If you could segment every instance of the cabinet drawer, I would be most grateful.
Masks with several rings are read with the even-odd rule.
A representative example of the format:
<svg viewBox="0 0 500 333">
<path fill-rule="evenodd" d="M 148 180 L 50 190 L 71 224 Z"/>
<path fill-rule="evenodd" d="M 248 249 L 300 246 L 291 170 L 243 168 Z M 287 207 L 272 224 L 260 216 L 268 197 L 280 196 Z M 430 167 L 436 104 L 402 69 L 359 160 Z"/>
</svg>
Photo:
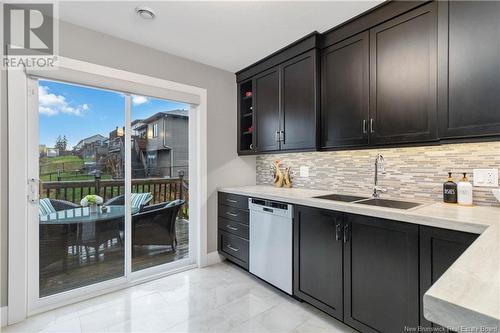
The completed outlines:
<svg viewBox="0 0 500 333">
<path fill-rule="evenodd" d="M 238 222 L 249 225 L 249 215 L 248 211 L 246 211 L 232 207 L 222 205 L 218 205 L 218 216 L 221 217 L 229 219 Z"/>
<path fill-rule="evenodd" d="M 218 192 L 218 201 L 219 205 L 224 205 L 238 208 L 248 210 L 248 197 L 244 196 L 226 193 L 220 192 Z"/>
<path fill-rule="evenodd" d="M 236 222 L 230 220 L 222 217 L 219 217 L 218 222 L 218 228 L 227 232 L 241 237 L 247 240 L 249 239 L 249 229 L 248 225 L 243 224 Z"/>
<path fill-rule="evenodd" d="M 236 262 L 240 264 L 244 263 L 248 266 L 249 254 L 249 245 L 248 241 L 242 238 L 225 232 L 221 230 L 219 232 L 220 250 L 231 257 L 238 259 L 242 263 Z"/>
</svg>

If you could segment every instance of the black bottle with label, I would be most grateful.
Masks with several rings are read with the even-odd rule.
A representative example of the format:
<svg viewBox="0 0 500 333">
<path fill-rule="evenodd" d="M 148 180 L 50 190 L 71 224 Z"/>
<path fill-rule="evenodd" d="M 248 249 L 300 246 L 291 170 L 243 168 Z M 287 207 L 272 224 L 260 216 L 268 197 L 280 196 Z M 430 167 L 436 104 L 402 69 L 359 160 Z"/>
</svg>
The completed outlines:
<svg viewBox="0 0 500 333">
<path fill-rule="evenodd" d="M 444 183 L 443 188 L 443 199 L 445 203 L 457 203 L 457 184 L 453 181 L 451 172 L 448 172 L 449 176 L 447 182 Z"/>
</svg>

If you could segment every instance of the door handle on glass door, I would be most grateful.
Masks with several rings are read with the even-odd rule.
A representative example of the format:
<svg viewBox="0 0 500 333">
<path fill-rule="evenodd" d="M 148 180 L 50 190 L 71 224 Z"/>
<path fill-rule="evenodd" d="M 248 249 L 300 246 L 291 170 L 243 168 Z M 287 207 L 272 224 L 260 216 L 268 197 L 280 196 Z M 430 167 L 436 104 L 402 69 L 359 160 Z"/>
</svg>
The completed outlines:
<svg viewBox="0 0 500 333">
<path fill-rule="evenodd" d="M 28 180 L 28 201 L 36 205 L 39 201 L 39 190 L 40 180 L 35 178 L 31 178 L 29 179 Z"/>
<path fill-rule="evenodd" d="M 285 141 L 285 134 L 283 130 L 282 129 L 279 133 L 281 134 L 279 134 L 280 138 L 280 140 L 283 144 Z"/>
</svg>

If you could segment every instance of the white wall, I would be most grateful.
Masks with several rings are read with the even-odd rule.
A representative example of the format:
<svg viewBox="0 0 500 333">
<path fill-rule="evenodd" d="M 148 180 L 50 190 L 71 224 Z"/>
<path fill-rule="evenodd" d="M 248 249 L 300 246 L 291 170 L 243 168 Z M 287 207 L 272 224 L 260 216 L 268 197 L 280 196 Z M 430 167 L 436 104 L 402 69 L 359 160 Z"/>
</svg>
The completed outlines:
<svg viewBox="0 0 500 333">
<path fill-rule="evenodd" d="M 208 252 L 216 251 L 217 215 L 216 189 L 218 186 L 255 184 L 255 157 L 238 158 L 236 151 L 236 88 L 235 77 L 233 73 L 171 55 L 93 31 L 66 23 L 60 23 L 59 53 L 62 56 L 142 74 L 200 87 L 207 89 L 208 109 L 208 124 L 207 159 L 208 177 L 207 181 L 208 197 Z M 0 182 L 1 193 L 0 216 L 3 237 L 7 222 L 6 201 L 6 176 L 7 154 L 6 141 L 7 113 L 4 103 L 6 94 L 4 73 L 2 73 L 1 82 L 0 156 L 2 176 Z M 2 237 L 1 242 L 1 305 L 6 305 L 6 241 Z"/>
</svg>

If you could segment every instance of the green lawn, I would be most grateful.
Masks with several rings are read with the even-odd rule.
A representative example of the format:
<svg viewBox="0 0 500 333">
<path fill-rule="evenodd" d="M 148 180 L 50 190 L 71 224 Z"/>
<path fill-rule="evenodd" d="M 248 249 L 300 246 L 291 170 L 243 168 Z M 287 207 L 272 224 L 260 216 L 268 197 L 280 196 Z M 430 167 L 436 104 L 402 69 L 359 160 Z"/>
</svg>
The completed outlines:
<svg viewBox="0 0 500 333">
<path fill-rule="evenodd" d="M 94 176 L 81 173 L 81 171 L 84 167 L 84 160 L 78 156 L 69 156 L 47 157 L 40 158 L 40 179 L 43 181 L 57 181 L 57 171 L 63 181 L 76 180 L 94 180 Z M 112 179 L 111 175 L 107 174 L 101 174 L 101 179 Z"/>
<path fill-rule="evenodd" d="M 73 173 L 77 170 L 81 170 L 84 165 L 84 160 L 77 156 L 60 156 L 58 157 L 44 157 L 40 158 L 40 173 L 41 175 L 49 173 L 57 172 L 59 169 L 63 172 L 73 172 Z"/>
</svg>

